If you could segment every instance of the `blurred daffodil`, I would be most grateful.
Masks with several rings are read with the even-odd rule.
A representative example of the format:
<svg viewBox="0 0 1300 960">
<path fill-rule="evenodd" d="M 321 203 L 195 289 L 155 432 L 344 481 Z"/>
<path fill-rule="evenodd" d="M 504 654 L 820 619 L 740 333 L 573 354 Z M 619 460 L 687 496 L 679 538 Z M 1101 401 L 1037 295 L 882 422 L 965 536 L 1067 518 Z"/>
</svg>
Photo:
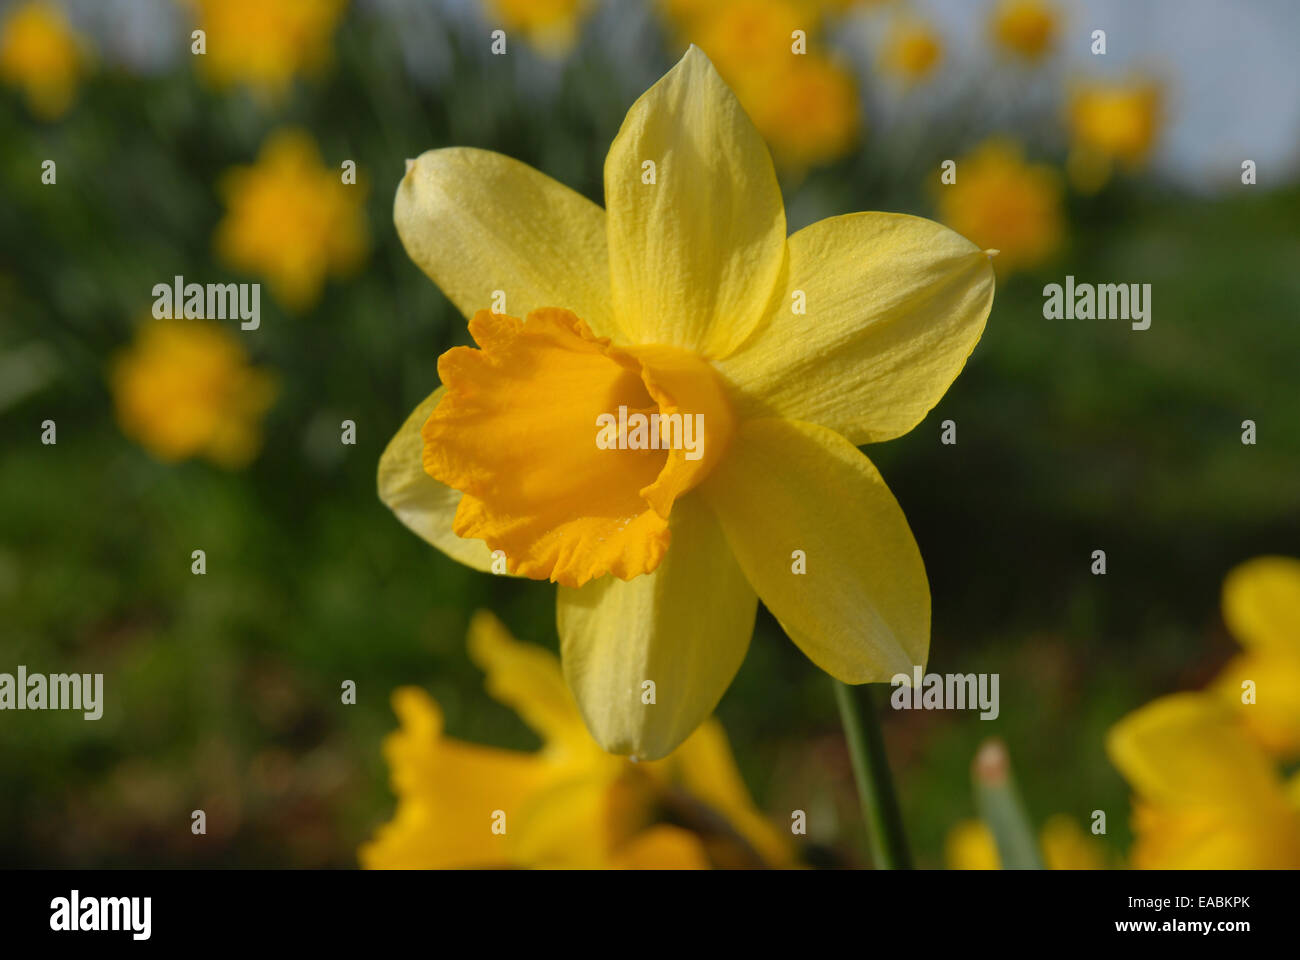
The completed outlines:
<svg viewBox="0 0 1300 960">
<path fill-rule="evenodd" d="M 1224 581 L 1222 605 L 1224 620 L 1245 651 L 1224 666 L 1214 686 L 1215 691 L 1238 708 L 1240 717 L 1251 734 L 1270 752 L 1290 761 L 1300 756 L 1300 559 L 1270 556 L 1253 559 L 1235 568 Z"/>
<path fill-rule="evenodd" d="M 44 120 L 57 119 L 70 107 L 86 62 L 81 42 L 72 29 L 61 9 L 46 0 L 31 0 L 11 7 L 0 24 L 0 81 L 22 91 L 31 112 Z"/>
<path fill-rule="evenodd" d="M 132 345 L 116 357 L 110 370 L 110 385 L 120 429 L 159 459 L 171 462 L 199 456 L 228 469 L 243 467 L 255 457 L 261 445 L 260 421 L 275 397 L 274 379 L 265 371 L 252 367 L 237 336 L 219 323 L 204 319 L 150 319 L 141 326 Z"/>
<path fill-rule="evenodd" d="M 756 127 L 770 147 L 774 158 L 782 169 L 792 174 L 801 173 L 809 168 L 833 162 L 849 152 L 860 135 L 860 107 L 854 79 L 847 70 L 824 56 L 810 54 L 793 58 L 785 71 L 751 75 L 741 80 L 741 88 L 749 94 L 741 102 L 754 104 L 751 114 Z"/>
<path fill-rule="evenodd" d="M 1300 777 L 1287 786 L 1262 748 L 1252 740 L 1229 706 L 1211 695 L 1183 692 L 1159 699 L 1124 718 L 1110 732 L 1107 743 L 1108 754 L 1135 791 L 1133 866 L 1140 868 L 1200 869 L 1300 868 Z"/>
<path fill-rule="evenodd" d="M 591 0 L 484 0 L 487 9 L 509 33 L 515 31 L 522 33 L 530 45 L 547 56 L 558 57 L 567 54 L 575 43 L 583 20 L 592 7 Z"/>
<path fill-rule="evenodd" d="M 701 50 L 695 48 L 633 105 L 605 160 L 605 209 L 511 158 L 465 147 L 432 151 L 409 163 L 395 200 L 395 224 L 410 256 L 463 311 L 479 349 L 453 348 L 438 361 L 442 385 L 412 413 L 380 459 L 379 495 L 411 529 L 451 556 L 486 572 L 496 561 L 511 573 L 559 582 L 558 617 L 565 675 L 590 730 L 605 749 L 652 759 L 669 754 L 711 713 L 746 655 L 759 596 L 812 661 L 846 683 L 882 681 L 927 659 L 930 593 L 922 560 L 903 513 L 874 466 L 856 447 L 909 432 L 943 394 L 980 338 L 993 298 L 994 274 L 984 251 L 946 228 L 916 217 L 865 212 L 827 219 L 787 237 L 783 205 L 767 147 Z M 622 408 L 702 423 L 693 460 L 679 441 L 665 449 L 601 449 L 598 419 Z M 655 705 L 641 701 L 647 681 L 657 686 Z"/>
<path fill-rule="evenodd" d="M 199 69 L 218 88 L 241 86 L 264 98 L 282 98 L 296 75 L 318 73 L 331 60 L 331 37 L 347 5 L 347 0 L 190 0 L 197 9 L 197 26 L 205 32 L 206 53 L 195 58 Z"/>
<path fill-rule="evenodd" d="M 398 802 L 396 814 L 359 853 L 366 868 L 551 867 L 592 868 L 689 868 L 792 865 L 790 843 L 755 809 L 736 768 L 721 727 L 710 719 L 667 759 L 639 764 L 608 754 L 591 740 L 563 679 L 557 659 L 545 649 L 515 641 L 493 615 L 480 611 L 472 620 L 469 638 L 470 657 L 486 672 L 488 693 L 516 711 L 543 741 L 540 751 L 523 752 L 476 745 L 447 737 L 437 702 L 417 688 L 399 688 L 392 700 L 402 726 L 384 745 Z"/>
<path fill-rule="evenodd" d="M 881 63 L 884 68 L 908 84 L 918 84 L 930 78 L 939 66 L 943 56 L 943 46 L 941 38 L 930 25 L 921 20 L 905 17 L 895 22 L 887 35 L 881 54 Z"/>
<path fill-rule="evenodd" d="M 1071 144 L 1067 168 L 1074 186 L 1084 192 L 1095 192 L 1108 181 L 1116 164 L 1130 171 L 1140 168 L 1150 155 L 1159 130 L 1161 101 L 1159 89 L 1154 83 L 1144 81 L 1127 83 L 1095 82 L 1079 86 L 1072 94 L 1068 109 L 1068 122 Z"/>
<path fill-rule="evenodd" d="M 769 147 L 778 166 L 797 176 L 813 166 L 831 162 L 847 154 L 861 134 L 861 109 L 854 76 L 809 39 L 819 20 L 817 9 L 795 0 L 724 0 L 703 5 L 678 2 L 665 5 L 676 34 L 684 42 L 693 42 L 703 49 L 731 89 Z M 796 31 L 802 35 L 803 52 L 794 53 Z"/>
<path fill-rule="evenodd" d="M 1060 13 L 1056 5 L 1045 0 L 1000 0 L 993 13 L 992 28 L 993 37 L 999 47 L 1014 55 L 1029 61 L 1037 61 L 1050 51 L 1057 37 L 1060 21 Z"/>
<path fill-rule="evenodd" d="M 219 186 L 228 209 L 215 234 L 216 253 L 231 266 L 267 277 L 277 297 L 290 309 L 303 310 L 316 302 L 328 275 L 345 275 L 363 262 L 368 243 L 363 211 L 365 183 L 344 184 L 341 171 L 324 166 L 314 141 L 305 131 L 279 131 L 265 142 L 255 165 L 228 170 Z"/>
<path fill-rule="evenodd" d="M 988 140 L 956 165 L 956 182 L 938 187 L 938 208 L 941 221 L 976 243 L 1000 251 L 995 263 L 1000 274 L 1005 275 L 1017 270 L 1034 268 L 1049 259 L 1060 247 L 1063 237 L 1062 187 L 1056 171 L 1046 166 L 1026 163 L 1020 147 L 1008 140 Z"/>
<path fill-rule="evenodd" d="M 1057 814 L 1046 820 L 1038 836 L 1046 869 L 1064 870 L 1103 869 L 1105 865 L 1105 853 L 1100 843 L 1085 832 L 1075 819 L 1063 814 Z M 972 819 L 959 822 L 951 829 L 945 841 L 945 858 L 949 869 L 962 870 L 1001 870 L 1001 861 L 993 833 L 982 821 Z"/>
</svg>

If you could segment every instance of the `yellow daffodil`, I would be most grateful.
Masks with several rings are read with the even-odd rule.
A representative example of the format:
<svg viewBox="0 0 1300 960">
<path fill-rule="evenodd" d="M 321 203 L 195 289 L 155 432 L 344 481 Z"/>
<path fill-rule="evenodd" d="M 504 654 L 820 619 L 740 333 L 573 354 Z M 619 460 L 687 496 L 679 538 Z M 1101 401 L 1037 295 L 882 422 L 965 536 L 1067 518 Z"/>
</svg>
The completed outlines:
<svg viewBox="0 0 1300 960">
<path fill-rule="evenodd" d="M 1161 100 L 1159 88 L 1152 82 L 1126 83 L 1095 82 L 1079 86 L 1071 96 L 1068 112 L 1071 145 L 1068 167 L 1072 182 L 1082 191 L 1093 192 L 1106 184 L 1116 163 L 1130 171 L 1140 168 L 1146 161 L 1155 143 L 1160 121 Z"/>
<path fill-rule="evenodd" d="M 1063 814 L 1051 816 L 1044 824 L 1039 835 L 1044 866 L 1048 869 L 1062 870 L 1103 869 L 1105 865 L 1105 854 L 1099 842 L 1084 831 L 1075 819 Z M 949 870 L 1001 870 L 1001 861 L 993 834 L 983 821 L 971 819 L 959 822 L 950 830 L 945 842 L 945 859 Z"/>
<path fill-rule="evenodd" d="M 206 53 L 195 57 L 199 68 L 218 89 L 242 85 L 262 97 L 277 98 L 285 95 L 296 75 L 318 73 L 331 59 L 331 38 L 347 4 L 347 0 L 191 0 L 197 8 L 197 26 L 205 32 Z"/>
<path fill-rule="evenodd" d="M 1001 870 L 1001 862 L 994 837 L 990 829 L 981 820 L 967 819 L 959 822 L 950 829 L 945 839 L 944 853 L 948 870 Z"/>
<path fill-rule="evenodd" d="M 1028 61 L 1037 61 L 1050 51 L 1055 42 L 1059 28 L 1060 14 L 1055 5 L 1044 0 L 1000 0 L 994 11 L 991 27 L 994 39 L 999 47 Z"/>
<path fill-rule="evenodd" d="M 890 30 L 881 53 L 882 66 L 909 84 L 917 84 L 929 78 L 939 66 L 943 55 L 943 44 L 938 34 L 925 22 L 906 17 L 896 22 Z"/>
<path fill-rule="evenodd" d="M 752 75 L 739 81 L 746 95 L 741 98 L 761 135 L 771 148 L 774 158 L 783 171 L 796 175 L 812 167 L 830 163 L 848 154 L 861 135 L 861 112 L 855 80 L 850 72 L 828 57 L 811 53 L 792 58 L 783 71 Z"/>
<path fill-rule="evenodd" d="M 1235 568 L 1224 581 L 1222 606 L 1224 619 L 1245 650 L 1224 667 L 1214 685 L 1214 690 L 1235 707 L 1250 733 L 1270 752 L 1288 760 L 1300 757 L 1300 559 L 1271 556 L 1256 558 Z"/>
<path fill-rule="evenodd" d="M 109 378 L 119 424 L 123 432 L 160 459 L 169 462 L 201 456 L 225 468 L 240 468 L 253 459 L 261 445 L 260 422 L 275 396 L 275 385 L 269 373 L 252 367 L 238 336 L 219 323 L 195 319 L 150 319 L 141 326 L 132 345 L 115 359 Z"/>
<path fill-rule="evenodd" d="M 544 742 L 537 752 L 521 752 L 477 745 L 446 737 L 441 710 L 433 699 L 417 688 L 400 688 L 392 698 L 402 728 L 388 737 L 384 747 L 398 801 L 396 814 L 359 853 L 362 865 L 369 868 L 544 867 L 688 868 L 792 865 L 790 842 L 757 812 L 742 782 L 720 725 L 710 719 L 665 760 L 639 764 L 606 753 L 589 737 L 554 656 L 542 648 L 515 641 L 493 615 L 481 611 L 472 619 L 469 640 L 470 657 L 486 672 L 488 693 L 517 711 Z"/>
<path fill-rule="evenodd" d="M 290 308 L 301 310 L 315 304 L 328 275 L 345 275 L 362 263 L 368 246 L 364 215 L 365 183 L 345 184 L 340 170 L 324 166 L 314 141 L 305 131 L 279 131 L 265 142 L 255 165 L 227 171 L 220 186 L 228 209 L 215 234 L 216 253 L 231 266 L 267 277 L 277 297 Z"/>
<path fill-rule="evenodd" d="M 1286 786 L 1268 756 L 1249 736 L 1230 708 L 1215 697 L 1197 693 L 1182 693 L 1160 698 L 1121 720 L 1108 734 L 1107 752 L 1137 794 L 1133 823 L 1135 838 L 1131 862 L 1137 868 L 1208 869 L 1300 868 L 1300 779 Z"/>
<path fill-rule="evenodd" d="M 801 174 L 809 167 L 834 161 L 847 153 L 860 136 L 861 110 L 854 76 L 807 39 L 818 23 L 817 10 L 794 0 L 732 0 L 704 5 L 683 4 L 679 1 L 666 7 L 678 37 L 702 47 L 771 149 L 778 166 L 795 175 Z M 794 53 L 792 34 L 799 29 L 805 36 L 806 52 Z"/>
<path fill-rule="evenodd" d="M 559 582 L 558 617 L 565 675 L 593 735 L 609 751 L 661 758 L 683 741 L 712 711 L 745 657 L 760 596 L 794 641 L 818 666 L 847 683 L 882 681 L 925 662 L 929 643 L 929 589 L 921 557 L 900 507 L 859 445 L 907 433 L 943 395 L 979 339 L 993 299 L 994 277 L 986 252 L 946 228 L 916 217 L 864 212 L 821 221 L 787 238 L 783 204 L 767 149 L 732 93 L 695 47 L 632 106 L 605 160 L 605 209 L 515 160 L 471 148 L 440 149 L 409 162 L 395 201 L 395 224 L 410 256 L 467 316 L 478 348 L 453 348 L 438 361 L 442 385 L 411 414 L 380 460 L 379 495 L 410 528 L 455 559 L 487 571 L 496 555 L 510 573 Z M 602 449 L 600 422 L 623 409 L 702 423 L 694 459 L 681 442 L 664 449 Z"/>
<path fill-rule="evenodd" d="M 1062 188 L 1059 176 L 1051 167 L 1026 163 L 1019 145 L 995 138 L 986 142 L 956 164 L 956 182 L 938 187 L 938 208 L 941 221 L 984 247 L 999 250 L 995 265 L 1003 275 L 1022 269 L 1031 269 L 1047 261 L 1060 247 L 1063 237 Z"/>
<path fill-rule="evenodd" d="M 22 91 L 32 113 L 43 119 L 52 120 L 64 114 L 71 104 L 86 64 L 81 43 L 60 9 L 45 0 L 33 0 L 11 7 L 0 26 L 0 81 Z"/>
<path fill-rule="evenodd" d="M 575 43 L 583 19 L 591 8 L 591 0 L 484 0 L 487 11 L 509 33 L 515 31 L 522 33 L 530 45 L 546 55 L 556 57 L 565 55 Z"/>
</svg>

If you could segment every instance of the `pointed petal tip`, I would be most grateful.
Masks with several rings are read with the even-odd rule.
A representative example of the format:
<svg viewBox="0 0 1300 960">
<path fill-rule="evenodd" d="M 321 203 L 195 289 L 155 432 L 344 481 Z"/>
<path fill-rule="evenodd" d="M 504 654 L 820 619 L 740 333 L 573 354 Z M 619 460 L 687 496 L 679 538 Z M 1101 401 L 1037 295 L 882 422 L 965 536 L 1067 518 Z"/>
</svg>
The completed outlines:
<svg viewBox="0 0 1300 960">
<path fill-rule="evenodd" d="M 404 176 L 409 175 L 415 166 L 416 160 L 408 157 L 405 161 L 405 167 Z"/>
</svg>

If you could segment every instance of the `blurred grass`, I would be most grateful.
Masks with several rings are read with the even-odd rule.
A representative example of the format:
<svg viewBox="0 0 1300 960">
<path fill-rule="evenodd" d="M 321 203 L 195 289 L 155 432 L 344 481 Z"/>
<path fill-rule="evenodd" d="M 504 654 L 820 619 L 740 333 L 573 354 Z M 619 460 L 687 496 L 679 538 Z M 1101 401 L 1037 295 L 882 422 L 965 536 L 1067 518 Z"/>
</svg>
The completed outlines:
<svg viewBox="0 0 1300 960">
<path fill-rule="evenodd" d="M 514 155 L 599 201 L 603 154 L 634 94 L 612 65 L 588 51 L 562 74 L 554 107 L 540 108 L 451 38 L 452 87 L 426 91 L 404 82 L 394 41 L 378 22 L 355 16 L 340 34 L 335 72 L 275 113 L 203 90 L 186 74 L 149 79 L 107 73 L 85 88 L 77 110 L 58 127 L 33 125 L 7 96 L 1 108 L 0 353 L 41 341 L 53 351 L 54 379 L 3 411 L 0 475 L 0 670 L 104 672 L 106 712 L 95 724 L 70 713 L 7 713 L 0 725 L 0 864 L 353 865 L 356 845 L 392 811 L 379 742 L 394 725 L 387 696 L 402 683 L 430 689 L 456 737 L 526 749 L 537 740 L 510 711 L 489 699 L 463 648 L 468 615 L 491 606 L 520 637 L 556 647 L 553 587 L 482 576 L 448 561 L 405 530 L 375 498 L 377 457 L 403 418 L 436 384 L 436 356 L 466 338 L 463 321 L 404 254 L 391 227 L 391 195 L 407 157 L 438 145 L 470 144 Z M 1001 715 L 898 713 L 884 719 L 919 863 L 938 866 L 947 827 L 974 812 L 967 765 L 984 736 L 1005 738 L 1031 814 L 1107 812 L 1113 850 L 1127 846 L 1127 790 L 1102 753 L 1106 727 L 1150 696 L 1203 681 L 1234 649 L 1218 618 L 1219 582 L 1232 564 L 1262 552 L 1296 553 L 1300 538 L 1300 330 L 1300 189 L 1192 198 L 1137 180 L 1072 206 L 1072 248 L 1052 269 L 1002 282 L 985 337 L 954 388 L 911 435 L 868 449 L 904 508 L 925 556 L 935 607 L 930 671 L 1001 673 Z M 370 262 L 352 281 L 331 284 L 317 309 L 294 317 L 264 295 L 262 328 L 244 341 L 282 380 L 262 456 L 245 474 L 155 463 L 115 429 L 104 367 L 151 305 L 150 287 L 179 273 L 192 280 L 241 279 L 212 260 L 210 235 L 222 211 L 213 187 L 224 168 L 249 161 L 267 132 L 287 123 L 311 129 L 329 165 L 354 158 L 369 185 Z M 827 683 L 763 613 L 747 661 L 719 709 L 749 786 L 779 822 L 801 807 L 824 862 L 852 861 L 855 820 L 849 769 Z M 854 173 L 888 143 L 868 143 L 861 158 L 787 186 L 792 221 L 865 208 L 929 214 L 922 191 Z M 1152 283 L 1152 329 L 1133 333 L 1123 321 L 1045 321 L 1040 289 L 1071 272 L 1079 281 Z M 39 185 L 40 160 L 58 158 L 58 186 Z M 957 420 L 958 446 L 938 444 L 940 421 Z M 189 812 L 208 811 L 208 837 L 190 835 Z M 337 443 L 342 418 L 358 423 L 356 447 Z M 1089 575 L 1089 554 L 1107 550 L 1108 576 Z M 40 422 L 57 420 L 58 446 L 40 445 Z M 1259 445 L 1242 446 L 1239 423 L 1257 421 Z M 207 576 L 189 573 L 193 549 L 207 551 Z M 340 703 L 342 681 L 357 682 L 357 706 Z"/>
</svg>

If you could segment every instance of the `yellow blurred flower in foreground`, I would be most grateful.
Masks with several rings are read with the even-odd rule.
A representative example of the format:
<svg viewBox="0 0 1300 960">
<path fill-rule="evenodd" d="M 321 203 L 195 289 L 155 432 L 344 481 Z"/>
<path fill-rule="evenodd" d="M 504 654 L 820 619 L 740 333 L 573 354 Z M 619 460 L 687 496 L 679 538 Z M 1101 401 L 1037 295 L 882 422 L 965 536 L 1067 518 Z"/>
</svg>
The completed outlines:
<svg viewBox="0 0 1300 960">
<path fill-rule="evenodd" d="M 994 11 L 991 27 L 994 39 L 998 46 L 1011 53 L 1030 61 L 1040 60 L 1054 45 L 1058 32 L 1060 15 L 1056 5 L 1045 0 L 1000 0 Z"/>
<path fill-rule="evenodd" d="M 651 760 L 668 754 L 711 714 L 747 654 L 759 596 L 795 643 L 820 667 L 847 683 L 882 681 L 925 662 L 929 648 L 930 590 L 918 548 L 897 501 L 859 446 L 910 431 L 947 390 L 982 335 L 994 294 L 994 275 L 986 252 L 937 223 L 902 215 L 856 213 L 823 220 L 788 237 L 784 207 L 768 149 L 702 50 L 693 46 L 673 69 L 633 104 L 605 159 L 605 209 L 512 158 L 466 147 L 432 150 L 411 163 L 397 190 L 393 219 L 408 253 L 468 318 L 477 348 L 452 348 L 438 360 L 442 384 L 409 416 L 379 461 L 379 495 L 411 529 L 461 563 L 559 583 L 558 624 L 566 679 L 596 740 L 609 750 Z M 612 437 L 608 419 L 645 417 L 640 426 Z M 640 699 L 646 681 L 658 685 L 653 707 Z"/>
<path fill-rule="evenodd" d="M 861 110 L 854 76 L 819 49 L 813 38 L 820 15 L 814 7 L 794 0 L 722 0 L 704 5 L 678 1 L 661 5 L 682 42 L 693 42 L 704 50 L 733 91 L 782 168 L 798 175 L 811 166 L 827 163 L 846 155 L 860 136 Z M 803 31 L 805 53 L 795 53 L 793 33 Z"/>
<path fill-rule="evenodd" d="M 1072 94 L 1068 109 L 1068 124 L 1071 142 L 1068 170 L 1072 181 L 1080 191 L 1092 192 L 1104 186 L 1117 164 L 1130 171 L 1140 168 L 1146 161 L 1156 141 L 1160 119 L 1160 93 L 1155 84 L 1148 82 L 1118 83 L 1096 82 L 1079 86 Z"/>
<path fill-rule="evenodd" d="M 347 0 L 191 0 L 197 8 L 197 26 L 206 33 L 206 54 L 195 57 L 198 69 L 218 88 L 244 86 L 262 97 L 278 98 L 286 94 L 295 76 L 315 74 L 328 64 L 332 54 L 331 38 L 347 4 Z"/>
<path fill-rule="evenodd" d="M 363 263 L 368 243 L 364 215 L 365 185 L 359 175 L 357 184 L 342 183 L 342 170 L 324 167 L 314 141 L 306 132 L 292 130 L 275 132 L 263 145 L 255 165 L 226 171 L 219 187 L 228 208 L 215 233 L 216 254 L 233 267 L 267 277 L 278 299 L 292 309 L 303 310 L 316 302 L 328 275 L 345 275 Z"/>
<path fill-rule="evenodd" d="M 1250 737 L 1230 707 L 1211 695 L 1183 692 L 1159 699 L 1124 718 L 1110 732 L 1107 743 L 1108 754 L 1135 791 L 1133 866 L 1140 868 L 1203 869 L 1300 868 L 1300 777 L 1287 786 L 1264 751 Z"/>
<path fill-rule="evenodd" d="M 881 53 L 881 66 L 910 84 L 921 83 L 930 77 L 940 64 L 943 54 L 943 44 L 938 34 L 924 21 L 906 18 L 896 22 L 890 30 Z"/>
<path fill-rule="evenodd" d="M 1224 666 L 1213 689 L 1235 708 L 1252 736 L 1270 752 L 1288 761 L 1300 757 L 1300 559 L 1268 555 L 1247 562 L 1232 570 L 1224 582 L 1222 603 L 1224 620 L 1245 651 Z"/>
<path fill-rule="evenodd" d="M 540 750 L 530 753 L 476 745 L 446 737 L 439 705 L 419 688 L 401 688 L 392 697 L 402 728 L 388 737 L 384 748 L 398 802 L 395 815 L 358 854 L 366 868 L 549 867 L 594 868 L 690 868 L 792 865 L 789 841 L 757 812 L 739 775 L 720 724 L 710 719 L 665 760 L 638 764 L 606 753 L 589 737 L 554 656 L 542 648 L 515 641 L 495 617 L 482 610 L 472 619 L 468 646 L 472 658 L 486 673 L 489 694 L 517 711 L 544 742 Z"/>
<path fill-rule="evenodd" d="M 121 431 L 159 459 L 169 462 L 200 456 L 230 470 L 244 466 L 256 456 L 261 444 L 261 419 L 275 397 L 274 379 L 266 372 L 252 367 L 238 336 L 217 322 L 193 319 L 149 319 L 138 329 L 134 343 L 115 358 L 110 371 L 110 386 Z"/>
<path fill-rule="evenodd" d="M 545 55 L 556 57 L 565 55 L 574 45 L 584 18 L 591 11 L 591 0 L 483 0 L 488 12 L 497 18 L 508 34 L 516 30 L 524 35 L 529 44 Z"/>
<path fill-rule="evenodd" d="M 1060 249 L 1064 232 L 1062 204 L 1063 191 L 1058 174 L 1051 167 L 1025 163 L 1020 146 L 1008 141 L 993 138 L 956 163 L 956 182 L 938 187 L 938 215 L 943 222 L 982 247 L 1000 251 L 994 263 L 1000 275 L 1041 265 Z"/>
<path fill-rule="evenodd" d="M 85 66 L 85 61 L 80 42 L 60 9 L 45 0 L 33 0 L 10 8 L 0 28 L 0 81 L 22 91 L 32 113 L 44 119 L 56 119 L 69 109 Z"/>
<path fill-rule="evenodd" d="M 1087 833 L 1073 818 L 1063 814 L 1056 814 L 1044 823 L 1039 835 L 1041 851 L 1045 868 L 1055 870 L 1080 870 L 1103 869 L 1105 865 L 1105 852 L 1101 843 Z M 945 859 L 949 870 L 1001 870 L 1001 861 L 993 834 L 981 820 L 969 819 L 958 823 L 950 830 L 945 842 Z"/>
</svg>

